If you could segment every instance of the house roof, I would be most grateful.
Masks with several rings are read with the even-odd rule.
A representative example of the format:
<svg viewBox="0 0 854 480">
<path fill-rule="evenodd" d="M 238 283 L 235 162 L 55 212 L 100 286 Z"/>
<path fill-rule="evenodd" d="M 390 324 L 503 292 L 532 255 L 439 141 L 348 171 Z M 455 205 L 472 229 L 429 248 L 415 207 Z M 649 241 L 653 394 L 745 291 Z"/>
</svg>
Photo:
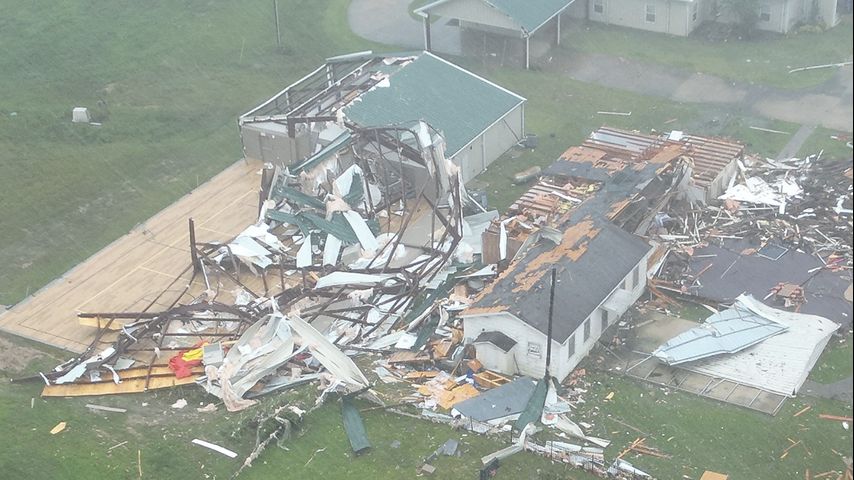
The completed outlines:
<svg viewBox="0 0 854 480">
<path fill-rule="evenodd" d="M 387 86 L 378 86 L 366 92 L 343 110 L 347 118 L 362 126 L 367 127 L 423 120 L 442 133 L 446 140 L 448 157 L 454 155 L 526 99 L 428 52 L 422 52 L 410 62 L 386 71 L 389 80 Z"/>
<path fill-rule="evenodd" d="M 622 230 L 604 219 L 588 217 L 565 230 L 560 245 L 545 241 L 537 244 L 505 270 L 497 280 L 486 287 L 473 305 L 462 314 L 468 316 L 484 313 L 509 312 L 546 335 L 548 326 L 549 286 L 548 272 L 552 266 L 557 267 L 557 281 L 552 338 L 562 344 L 631 271 L 652 247 L 638 237 Z"/>
<path fill-rule="evenodd" d="M 571 5 L 575 0 L 480 0 L 487 5 L 500 11 L 505 15 L 509 17 L 527 33 L 533 33 L 544 24 Z M 457 0 L 440 0 L 415 10 L 416 13 L 427 12 L 433 7 Z"/>
<path fill-rule="evenodd" d="M 484 331 L 475 339 L 473 343 L 490 343 L 500 349 L 505 353 L 510 351 L 515 346 L 517 342 L 503 333 L 498 331 Z"/>
<path fill-rule="evenodd" d="M 588 147 L 571 147 L 558 160 L 544 170 L 543 175 L 579 179 L 588 182 L 600 182 L 599 188 L 566 213 L 559 222 L 551 227 L 559 232 L 559 243 L 542 238 L 526 250 L 522 249 L 493 283 L 487 285 L 463 313 L 462 317 L 496 313 L 509 313 L 543 333 L 547 333 L 549 290 L 548 272 L 553 266 L 557 268 L 555 307 L 557 314 L 553 327 L 553 340 L 563 343 L 613 291 L 652 248 L 641 238 L 619 227 L 616 223 L 624 224 L 627 218 L 637 217 L 638 207 L 651 199 L 638 198 L 640 191 L 659 186 L 661 176 L 680 157 L 680 146 L 664 145 L 636 157 L 610 155 L 607 151 Z"/>
<path fill-rule="evenodd" d="M 667 144 L 679 145 L 682 149 L 685 156 L 691 159 L 693 164 L 692 177 L 694 183 L 704 187 L 710 185 L 727 166 L 743 155 L 744 145 L 727 139 L 674 132 L 662 135 L 647 135 L 636 132 L 606 127 L 602 127 L 590 135 L 584 143 L 585 146 L 606 150 L 612 153 L 633 156 L 638 156 Z"/>
</svg>

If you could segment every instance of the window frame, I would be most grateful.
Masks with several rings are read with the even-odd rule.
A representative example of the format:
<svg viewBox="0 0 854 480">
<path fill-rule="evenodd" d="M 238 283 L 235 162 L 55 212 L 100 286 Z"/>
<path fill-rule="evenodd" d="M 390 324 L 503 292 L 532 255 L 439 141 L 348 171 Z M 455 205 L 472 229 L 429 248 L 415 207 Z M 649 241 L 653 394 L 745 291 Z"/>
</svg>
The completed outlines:
<svg viewBox="0 0 854 480">
<path fill-rule="evenodd" d="M 610 325 L 610 312 L 606 309 L 602 309 L 600 315 L 601 323 L 601 331 L 604 332 Z"/>
<path fill-rule="evenodd" d="M 583 341 L 585 342 L 589 340 L 591 334 L 591 330 L 590 319 L 586 319 L 584 323 L 583 324 Z"/>
<path fill-rule="evenodd" d="M 772 15 L 771 4 L 762 2 L 764 3 L 759 3 L 758 12 L 759 21 L 765 23 L 770 23 Z"/>
<path fill-rule="evenodd" d="M 574 333 L 569 337 L 567 348 L 568 346 L 568 353 L 567 358 L 570 359 L 575 355 L 576 351 L 576 337 Z"/>
<path fill-rule="evenodd" d="M 605 4 L 604 0 L 593 0 L 593 12 L 600 15 L 604 15 L 605 9 Z"/>
<path fill-rule="evenodd" d="M 538 358 L 542 358 L 542 345 L 535 342 L 529 341 L 527 345 L 527 355 L 531 357 Z"/>
<path fill-rule="evenodd" d="M 645 6 L 645 23 L 656 23 L 657 17 L 655 4 L 646 3 Z"/>
</svg>

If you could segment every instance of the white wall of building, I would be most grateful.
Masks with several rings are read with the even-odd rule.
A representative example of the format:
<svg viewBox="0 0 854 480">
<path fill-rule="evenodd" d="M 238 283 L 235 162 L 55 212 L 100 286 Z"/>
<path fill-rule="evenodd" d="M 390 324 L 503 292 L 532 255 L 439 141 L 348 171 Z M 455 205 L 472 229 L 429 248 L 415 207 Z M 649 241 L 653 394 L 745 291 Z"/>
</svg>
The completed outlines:
<svg viewBox="0 0 854 480">
<path fill-rule="evenodd" d="M 520 104 L 488 128 L 480 135 L 454 155 L 451 159 L 455 164 L 461 167 L 464 182 L 469 182 L 488 167 L 494 161 L 521 140 L 524 135 L 524 104 Z"/>
<path fill-rule="evenodd" d="M 502 370 L 505 364 L 500 362 L 491 352 L 485 351 L 483 359 L 478 349 L 478 358 L 485 368 L 510 375 L 523 374 L 537 378 L 545 374 L 546 335 L 509 313 L 493 313 L 468 316 L 463 311 L 464 338 L 471 341 L 485 331 L 498 331 L 516 340 L 517 345 L 511 350 L 514 368 Z M 552 342 L 551 373 L 560 381 L 567 377 L 578 364 L 591 350 L 606 328 L 615 323 L 626 310 L 617 314 L 609 313 L 607 327 L 602 321 L 605 310 L 601 305 L 607 302 L 606 298 L 564 343 Z M 646 286 L 648 254 L 613 290 L 622 289 L 630 293 L 631 303 L 635 302 L 642 294 Z M 589 325 L 589 337 L 584 339 L 585 324 Z M 575 351 L 571 354 L 570 341 L 575 343 Z M 561 321 L 560 313 L 554 319 L 555 323 Z"/>
</svg>

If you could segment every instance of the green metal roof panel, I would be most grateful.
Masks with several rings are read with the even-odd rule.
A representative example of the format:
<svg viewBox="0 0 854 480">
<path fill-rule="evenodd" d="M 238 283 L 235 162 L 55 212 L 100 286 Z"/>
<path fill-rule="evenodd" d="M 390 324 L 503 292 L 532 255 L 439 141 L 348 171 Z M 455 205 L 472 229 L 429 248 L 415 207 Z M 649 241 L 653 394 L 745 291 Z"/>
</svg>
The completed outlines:
<svg viewBox="0 0 854 480">
<path fill-rule="evenodd" d="M 338 152 L 349 144 L 352 137 L 350 132 L 345 131 L 318 152 L 307 159 L 298 165 L 290 168 L 290 173 L 295 175 L 305 171 L 309 170 L 333 154 Z"/>
<path fill-rule="evenodd" d="M 572 3 L 575 0 L 485 0 L 485 2 L 492 5 L 510 17 L 523 27 L 527 32 L 531 33 L 552 17 Z"/>
<path fill-rule="evenodd" d="M 409 63 L 389 73 L 389 86 L 375 88 L 365 93 L 345 110 L 345 116 L 364 127 L 379 126 L 421 120 L 425 121 L 445 135 L 447 155 L 452 156 L 520 103 L 525 102 L 523 98 L 429 53 L 425 52 Z"/>
</svg>

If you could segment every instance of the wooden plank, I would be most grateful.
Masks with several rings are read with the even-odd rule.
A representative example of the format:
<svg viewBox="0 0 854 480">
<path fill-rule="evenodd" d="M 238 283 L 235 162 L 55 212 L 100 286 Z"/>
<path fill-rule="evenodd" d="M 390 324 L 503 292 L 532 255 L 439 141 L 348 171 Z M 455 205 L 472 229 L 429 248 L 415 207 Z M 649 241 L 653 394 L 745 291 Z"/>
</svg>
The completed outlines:
<svg viewBox="0 0 854 480">
<path fill-rule="evenodd" d="M 819 418 L 828 420 L 843 421 L 852 422 L 852 417 L 838 416 L 826 414 L 821 414 L 820 413 Z"/>
<path fill-rule="evenodd" d="M 42 393 L 42 397 L 71 397 L 136 393 L 145 392 L 146 378 L 135 378 L 118 384 L 111 382 L 54 385 L 46 386 Z M 180 379 L 173 377 L 161 376 L 149 378 L 148 390 L 156 390 L 194 383 L 198 376 L 194 375 Z"/>
</svg>

